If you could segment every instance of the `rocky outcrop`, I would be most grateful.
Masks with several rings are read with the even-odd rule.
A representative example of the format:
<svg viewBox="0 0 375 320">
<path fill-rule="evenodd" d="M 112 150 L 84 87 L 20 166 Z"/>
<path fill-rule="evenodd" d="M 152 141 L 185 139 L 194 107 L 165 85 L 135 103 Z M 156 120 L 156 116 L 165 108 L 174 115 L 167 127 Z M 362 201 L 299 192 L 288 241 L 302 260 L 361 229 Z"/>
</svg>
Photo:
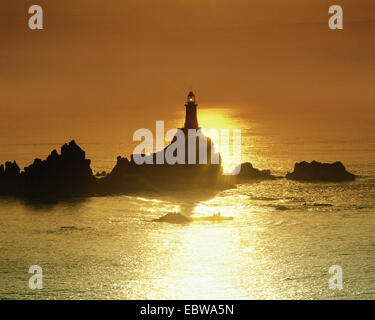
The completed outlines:
<svg viewBox="0 0 375 320">
<path fill-rule="evenodd" d="M 73 196 L 105 195 L 111 194 L 141 192 L 150 191 L 163 191 L 208 188 L 212 190 L 229 188 L 240 182 L 252 180 L 269 180 L 277 178 L 268 170 L 260 170 L 255 168 L 248 162 L 242 164 L 238 175 L 224 177 L 222 173 L 221 158 L 218 164 L 209 163 L 205 164 L 177 164 L 173 165 L 167 164 L 146 164 L 140 165 L 135 162 L 133 156 L 129 159 L 118 156 L 116 165 L 109 174 L 102 173 L 95 177 L 90 167 L 90 160 L 86 158 L 85 152 L 73 141 L 62 146 L 60 154 L 54 149 L 45 160 L 35 159 L 33 163 L 22 171 L 15 161 L 0 165 L 0 195 L 39 199 L 61 199 Z M 286 175 L 288 179 L 300 181 L 351 181 L 355 179 L 355 175 L 348 173 L 340 161 L 330 164 L 321 163 L 314 161 L 310 163 L 304 162 L 296 164 L 293 172 Z M 156 161 L 156 154 L 151 154 L 152 159 Z M 165 152 L 169 146 L 160 152 Z"/>
<path fill-rule="evenodd" d="M 44 197 L 66 197 L 76 195 L 85 195 L 94 190 L 95 180 L 90 167 L 90 160 L 85 158 L 85 153 L 73 140 L 68 144 L 64 144 L 61 148 L 61 155 L 54 149 L 45 161 L 37 158 L 30 166 L 24 168 L 24 171 L 20 172 L 20 169 L 16 163 L 6 162 L 5 169 L 1 165 L 0 174 L 0 195 L 8 195 L 43 198 Z"/>
<path fill-rule="evenodd" d="M 248 162 L 241 164 L 240 173 L 239 171 L 238 178 L 248 180 L 271 180 L 276 178 L 275 176 L 271 175 L 271 171 L 269 170 L 260 170 L 256 168 L 254 168 L 252 164 Z"/>
<path fill-rule="evenodd" d="M 110 173 L 103 172 L 94 176 L 90 166 L 90 160 L 86 158 L 85 152 L 78 146 L 74 140 L 62 146 L 60 154 L 56 149 L 44 160 L 38 158 L 30 165 L 26 167 L 22 172 L 16 162 L 6 162 L 5 165 L 0 165 L 0 196 L 16 196 L 25 198 L 55 200 L 78 196 L 102 195 L 154 191 L 166 191 L 200 189 L 220 190 L 232 187 L 243 180 L 265 180 L 274 179 L 269 170 L 258 170 L 249 163 L 242 164 L 239 175 L 229 176 L 223 176 L 220 154 L 217 164 L 211 162 L 211 150 L 215 152 L 210 140 L 207 140 L 207 145 L 201 145 L 198 138 L 196 144 L 196 161 L 201 153 L 207 146 L 207 164 L 188 164 L 188 158 L 185 153 L 185 164 L 156 164 L 157 156 L 168 151 L 172 144 L 160 151 L 149 156 L 153 160 L 153 164 L 137 164 L 133 154 L 129 159 L 118 156 L 116 165 Z"/>
<path fill-rule="evenodd" d="M 286 178 L 291 180 L 302 181 L 338 182 L 351 181 L 355 180 L 356 176 L 353 174 L 349 173 L 341 162 L 336 162 L 331 164 L 327 163 L 322 163 L 314 161 L 310 163 L 303 161 L 305 162 L 296 163 L 293 172 L 286 175 Z"/>
<path fill-rule="evenodd" d="M 95 177 L 99 177 L 97 178 L 101 177 L 105 177 L 107 175 L 106 171 L 100 171 L 102 172 L 97 172 L 95 175 Z"/>
<path fill-rule="evenodd" d="M 177 224 L 184 224 L 195 221 L 202 222 L 221 222 L 234 220 L 234 218 L 232 217 L 227 217 L 223 216 L 222 217 L 220 213 L 216 214 L 211 215 L 213 216 L 195 217 L 197 218 L 188 217 L 179 213 L 173 212 L 171 212 L 160 218 L 152 220 L 158 222 L 165 222 Z"/>
<path fill-rule="evenodd" d="M 170 212 L 172 213 L 168 213 L 164 216 L 158 219 L 153 220 L 156 222 L 165 222 L 177 224 L 183 224 L 188 223 L 193 221 L 192 218 L 188 217 L 185 216 L 179 213 L 178 213 Z"/>
<path fill-rule="evenodd" d="M 138 164 L 134 154 L 129 159 L 118 156 L 116 164 L 112 171 L 100 182 L 100 189 L 107 193 L 120 192 L 158 191 L 181 190 L 195 188 L 222 188 L 223 186 L 220 180 L 222 174 L 222 170 L 220 154 L 215 153 L 213 145 L 208 137 L 206 144 L 201 144 L 198 136 L 195 140 L 195 164 L 189 164 L 188 149 L 189 144 L 187 134 L 185 134 L 183 140 L 178 141 L 176 135 L 168 146 L 159 152 L 144 156 L 145 164 Z M 177 143 L 181 143 L 180 147 L 185 151 L 182 158 L 184 163 L 168 164 L 167 158 L 172 154 L 177 157 L 174 147 L 176 147 Z M 199 164 L 199 159 L 202 152 L 206 152 L 206 164 Z M 211 154 L 212 152 L 218 155 L 218 164 L 211 163 Z M 157 164 L 160 158 L 165 160 L 163 164 Z"/>
<path fill-rule="evenodd" d="M 20 181 L 20 169 L 15 160 L 14 162 L 7 161 L 4 167 L 4 165 L 0 165 L 0 195 L 13 195 L 16 191 L 19 185 Z"/>
<path fill-rule="evenodd" d="M 100 181 L 100 188 L 104 193 L 123 192 L 156 191 L 181 190 L 195 188 L 214 188 L 219 187 L 222 168 L 221 165 L 209 164 L 199 164 L 195 165 L 183 164 L 176 164 L 172 165 L 166 164 L 146 164 L 138 165 L 134 161 L 132 156 L 130 160 L 126 158 L 118 157 L 116 165 L 110 173 Z"/>
</svg>

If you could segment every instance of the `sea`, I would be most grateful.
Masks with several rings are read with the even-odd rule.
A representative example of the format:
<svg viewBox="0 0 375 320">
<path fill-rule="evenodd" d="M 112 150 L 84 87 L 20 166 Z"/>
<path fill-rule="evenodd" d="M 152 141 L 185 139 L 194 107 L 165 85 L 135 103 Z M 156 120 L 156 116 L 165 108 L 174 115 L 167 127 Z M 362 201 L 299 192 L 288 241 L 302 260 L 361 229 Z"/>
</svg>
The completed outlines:
<svg viewBox="0 0 375 320">
<path fill-rule="evenodd" d="M 251 124 L 242 126 L 242 159 L 261 169 L 271 169 L 272 173 L 281 178 L 271 181 L 250 181 L 222 191 L 202 189 L 198 186 L 193 191 L 158 192 L 83 198 L 55 203 L 39 203 L 10 198 L 0 198 L 0 299 L 375 299 L 375 138 L 360 134 L 360 130 L 344 130 L 329 133 L 317 130 L 307 134 L 284 134 L 280 131 L 264 130 L 261 125 Z M 311 183 L 290 181 L 282 177 L 293 169 L 294 163 L 302 160 L 329 162 L 342 161 L 348 171 L 358 175 L 356 181 L 343 183 Z M 93 171 L 110 171 L 116 163 L 116 155 L 130 156 L 132 145 L 127 141 L 96 142 L 94 137 L 92 141 L 77 141 L 92 161 Z M 0 161 L 17 160 L 21 167 L 30 164 L 35 157 L 45 158 L 53 149 L 58 148 L 66 141 L 39 142 L 33 143 L 1 143 Z M 154 222 L 168 212 L 178 212 L 193 217 L 209 216 L 217 212 L 235 219 L 218 222 L 197 220 L 184 225 Z M 30 289 L 29 282 L 33 274 L 28 271 L 34 265 L 42 267 L 42 289 Z"/>
</svg>

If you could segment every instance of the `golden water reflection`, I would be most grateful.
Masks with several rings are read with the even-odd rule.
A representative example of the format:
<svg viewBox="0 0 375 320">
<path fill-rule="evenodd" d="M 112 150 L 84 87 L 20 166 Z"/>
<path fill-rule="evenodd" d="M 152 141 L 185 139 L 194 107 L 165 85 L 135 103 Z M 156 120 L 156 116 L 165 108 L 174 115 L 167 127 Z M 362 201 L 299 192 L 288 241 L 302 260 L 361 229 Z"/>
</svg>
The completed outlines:
<svg viewBox="0 0 375 320">
<path fill-rule="evenodd" d="M 231 173 L 236 167 L 242 163 L 242 154 L 241 131 L 242 129 L 246 128 L 245 124 L 239 117 L 235 117 L 233 109 L 229 108 L 215 108 L 211 109 L 201 109 L 199 114 L 200 124 L 205 135 L 209 137 L 214 143 L 217 151 L 221 153 L 222 163 L 224 173 Z"/>
<path fill-rule="evenodd" d="M 158 242 L 158 247 L 148 248 L 149 258 L 144 260 L 147 264 L 144 269 L 148 279 L 147 283 L 139 283 L 139 290 L 136 294 L 139 298 L 154 299 L 222 299 L 267 296 L 275 296 L 273 290 L 268 288 L 259 292 L 249 292 L 245 289 L 249 286 L 253 288 L 257 287 L 261 278 L 262 285 L 266 284 L 265 270 L 262 266 L 265 252 L 260 237 L 264 229 L 256 218 L 252 207 L 244 201 L 247 197 L 235 194 L 233 190 L 224 192 L 214 198 L 197 203 L 190 214 L 194 217 L 209 216 L 220 211 L 223 216 L 233 216 L 236 220 L 217 223 L 197 221 L 187 225 L 178 225 L 162 223 L 155 223 L 147 235 L 145 243 Z M 157 217 L 164 215 L 166 209 L 170 209 L 174 206 L 166 200 L 158 203 L 159 211 Z M 152 213 L 158 213 L 153 209 L 146 204 L 154 200 L 145 201 L 145 199 L 139 198 L 145 205 L 140 209 Z M 248 285 L 243 285 L 244 277 L 249 281 Z M 192 194 L 187 194 L 184 201 L 188 201 Z"/>
<path fill-rule="evenodd" d="M 328 195 L 333 200 L 337 192 L 337 187 L 329 185 L 306 186 L 281 179 L 280 180 L 240 185 L 233 189 L 214 194 L 205 194 L 201 191 L 135 196 L 95 197 L 87 199 L 78 204 L 62 203 L 50 208 L 31 208 L 17 202 L 11 201 L 2 203 L 1 235 L 2 253 L 6 258 L 0 265 L 4 273 L 4 286 L 0 288 L 0 297 L 46 299 L 257 299 L 354 297 L 358 295 L 371 297 L 373 269 L 365 267 L 368 263 L 374 224 L 373 211 L 364 209 L 360 212 L 313 205 L 307 208 L 306 203 L 323 203 Z M 235 220 L 218 222 L 208 221 L 196 221 L 184 225 L 153 222 L 175 208 L 191 216 L 208 215 L 219 209 L 225 216 L 233 216 Z M 24 275 L 25 266 L 36 262 L 42 265 L 45 273 L 46 288 L 31 295 L 25 291 L 23 282 L 15 281 Z M 338 292 L 331 291 L 327 285 L 328 269 L 334 263 L 345 266 L 347 277 L 345 289 Z M 346 198 L 351 199 L 359 190 L 346 189 Z M 288 211 L 276 210 L 281 205 L 290 207 Z M 352 251 L 354 240 L 361 250 Z"/>
</svg>

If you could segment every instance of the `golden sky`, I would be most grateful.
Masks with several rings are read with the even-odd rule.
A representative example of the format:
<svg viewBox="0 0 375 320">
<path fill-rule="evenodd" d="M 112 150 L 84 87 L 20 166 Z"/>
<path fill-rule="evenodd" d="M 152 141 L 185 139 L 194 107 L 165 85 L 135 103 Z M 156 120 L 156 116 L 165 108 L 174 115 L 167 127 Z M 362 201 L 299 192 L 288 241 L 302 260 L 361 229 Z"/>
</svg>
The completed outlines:
<svg viewBox="0 0 375 320">
<path fill-rule="evenodd" d="M 154 121 L 171 119 L 183 105 L 187 92 L 192 88 L 197 94 L 199 108 L 232 108 L 247 117 L 266 122 L 270 125 L 284 123 L 287 130 L 311 124 L 312 118 L 322 125 L 334 125 L 343 121 L 350 121 L 361 127 L 375 121 L 375 2 L 371 0 L 268 0 L 107 0 L 48 0 L 25 1 L 3 0 L 1 4 L 0 43 L 0 120 L 0 141 L 19 142 L 30 139 L 40 140 L 51 139 L 62 141 L 72 137 L 79 139 L 132 139 L 129 133 L 139 127 L 154 126 Z M 39 3 L 44 9 L 44 31 L 31 31 L 28 27 L 28 6 Z M 344 12 L 344 31 L 333 31 L 328 28 L 328 7 L 332 4 L 342 5 Z"/>
</svg>

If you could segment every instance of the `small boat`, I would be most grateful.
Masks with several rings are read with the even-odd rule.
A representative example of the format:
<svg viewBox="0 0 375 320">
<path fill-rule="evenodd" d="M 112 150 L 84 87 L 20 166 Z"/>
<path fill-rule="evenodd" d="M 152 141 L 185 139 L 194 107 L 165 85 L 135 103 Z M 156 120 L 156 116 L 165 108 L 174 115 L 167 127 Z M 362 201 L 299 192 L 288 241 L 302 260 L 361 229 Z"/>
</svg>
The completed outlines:
<svg viewBox="0 0 375 320">
<path fill-rule="evenodd" d="M 216 214 L 215 213 L 211 216 L 205 217 L 199 217 L 193 219 L 196 221 L 224 221 L 231 220 L 235 219 L 232 217 L 228 217 L 222 216 L 220 212 Z"/>
</svg>

